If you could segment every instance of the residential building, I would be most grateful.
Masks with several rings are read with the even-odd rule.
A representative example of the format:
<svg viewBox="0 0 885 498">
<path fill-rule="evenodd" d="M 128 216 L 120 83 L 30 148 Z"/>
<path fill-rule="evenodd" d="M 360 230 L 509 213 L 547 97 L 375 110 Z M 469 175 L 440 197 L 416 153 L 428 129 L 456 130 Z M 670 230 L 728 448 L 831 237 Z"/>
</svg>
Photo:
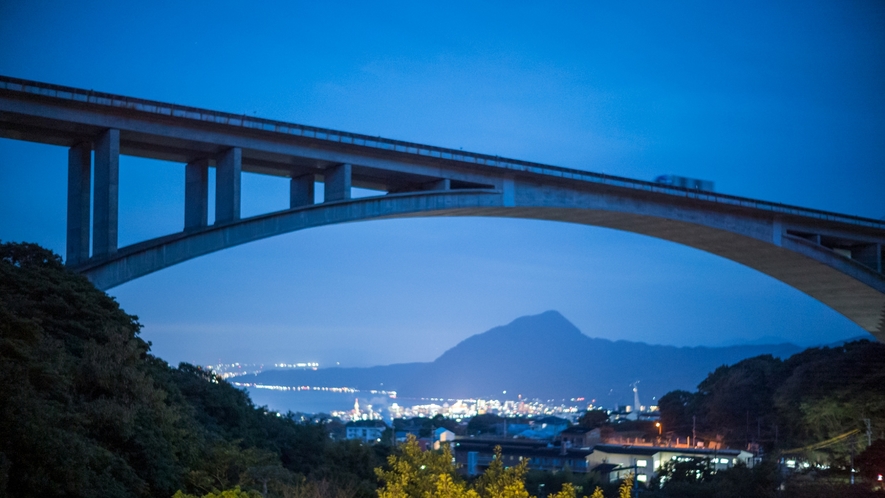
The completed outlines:
<svg viewBox="0 0 885 498">
<path fill-rule="evenodd" d="M 708 460 L 715 470 L 723 470 L 742 463 L 751 468 L 754 463 L 753 454 L 744 450 L 715 448 L 681 447 L 665 447 L 638 445 L 623 445 L 599 444 L 594 447 L 592 453 L 586 456 L 588 470 L 607 475 L 610 481 L 617 481 L 634 472 L 638 482 L 646 483 L 656 476 L 661 466 L 670 461 Z"/>
<path fill-rule="evenodd" d="M 590 453 L 590 449 L 572 449 L 560 447 L 555 447 L 544 441 L 521 439 L 496 439 L 458 438 L 455 442 L 454 452 L 456 463 L 462 472 L 469 476 L 474 476 L 482 473 L 489 465 L 495 456 L 494 450 L 496 446 L 501 446 L 502 460 L 506 467 L 517 465 L 522 461 L 526 461 L 529 469 L 536 470 L 563 471 L 567 468 L 574 472 L 587 472 L 587 457 Z"/>
<path fill-rule="evenodd" d="M 572 426 L 559 433 L 560 443 L 571 448 L 591 448 L 595 445 L 603 442 L 600 428 L 589 429 L 589 428 L 578 426 Z"/>
<path fill-rule="evenodd" d="M 346 439 L 350 440 L 355 439 L 370 443 L 380 442 L 383 434 L 388 427 L 383 421 L 375 420 L 362 420 L 350 422 L 346 424 Z"/>
</svg>

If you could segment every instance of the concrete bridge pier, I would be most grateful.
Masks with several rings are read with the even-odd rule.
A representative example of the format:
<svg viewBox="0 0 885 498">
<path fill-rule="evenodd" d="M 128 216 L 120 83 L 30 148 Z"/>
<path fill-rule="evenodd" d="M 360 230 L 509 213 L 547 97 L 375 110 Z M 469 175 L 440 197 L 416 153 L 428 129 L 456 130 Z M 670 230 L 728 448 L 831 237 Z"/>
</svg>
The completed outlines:
<svg viewBox="0 0 885 498">
<path fill-rule="evenodd" d="M 352 164 L 342 164 L 327 168 L 324 177 L 324 202 L 347 200 L 351 199 L 352 175 Z"/>
<path fill-rule="evenodd" d="M 290 181 L 290 209 L 306 206 L 313 205 L 315 198 L 315 175 L 311 173 L 299 176 L 293 176 Z"/>
<path fill-rule="evenodd" d="M 95 143 L 94 192 L 95 196 L 93 210 L 93 256 L 100 258 L 109 256 L 116 253 L 118 245 L 118 216 L 119 180 L 120 130 L 110 129 L 103 132 L 98 138 Z"/>
<path fill-rule="evenodd" d="M 66 250 L 66 265 L 75 266 L 88 260 L 90 253 L 90 227 L 92 148 L 90 143 L 82 142 L 70 148 L 68 155 L 67 225 Z"/>
<path fill-rule="evenodd" d="M 208 180 L 209 158 L 202 158 L 190 162 L 186 165 L 185 172 L 185 220 L 184 227 L 185 231 L 191 231 L 203 228 L 208 225 Z"/>
<path fill-rule="evenodd" d="M 241 195 L 242 148 L 234 147 L 221 152 L 216 161 L 216 209 L 215 224 L 240 220 Z"/>
</svg>

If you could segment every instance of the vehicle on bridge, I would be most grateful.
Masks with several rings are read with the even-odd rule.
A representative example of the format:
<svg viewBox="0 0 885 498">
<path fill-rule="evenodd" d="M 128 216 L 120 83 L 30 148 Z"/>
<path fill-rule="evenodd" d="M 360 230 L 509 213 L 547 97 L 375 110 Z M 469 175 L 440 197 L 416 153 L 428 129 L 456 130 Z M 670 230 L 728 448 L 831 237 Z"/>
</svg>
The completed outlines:
<svg viewBox="0 0 885 498">
<path fill-rule="evenodd" d="M 694 190 L 707 191 L 711 192 L 714 191 L 714 182 L 711 181 L 689 178 L 676 175 L 660 175 L 655 178 L 655 182 L 671 186 L 684 188 Z"/>
</svg>

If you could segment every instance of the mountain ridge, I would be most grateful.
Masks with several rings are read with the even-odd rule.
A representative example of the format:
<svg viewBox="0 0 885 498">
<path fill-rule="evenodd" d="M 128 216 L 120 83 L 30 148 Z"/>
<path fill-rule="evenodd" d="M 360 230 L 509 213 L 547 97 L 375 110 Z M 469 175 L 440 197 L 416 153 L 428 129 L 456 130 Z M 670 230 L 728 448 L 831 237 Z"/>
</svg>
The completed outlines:
<svg viewBox="0 0 885 498">
<path fill-rule="evenodd" d="M 394 364 L 385 366 L 322 369 L 314 371 L 289 371 L 273 370 L 239 378 L 243 382 L 282 385 L 343 386 L 365 389 L 395 390 L 400 397 L 485 398 L 520 394 L 527 398 L 562 399 L 582 397 L 607 406 L 632 402 L 631 383 L 639 381 L 641 399 L 646 405 L 667 392 L 677 389 L 693 390 L 707 375 L 721 365 L 732 364 L 749 357 L 767 354 L 784 358 L 801 351 L 801 347 L 789 343 L 765 345 L 741 345 L 728 347 L 651 345 L 646 343 L 622 340 L 616 341 L 588 336 L 557 311 L 551 310 L 540 314 L 520 317 L 506 324 L 466 338 L 431 362 Z"/>
</svg>

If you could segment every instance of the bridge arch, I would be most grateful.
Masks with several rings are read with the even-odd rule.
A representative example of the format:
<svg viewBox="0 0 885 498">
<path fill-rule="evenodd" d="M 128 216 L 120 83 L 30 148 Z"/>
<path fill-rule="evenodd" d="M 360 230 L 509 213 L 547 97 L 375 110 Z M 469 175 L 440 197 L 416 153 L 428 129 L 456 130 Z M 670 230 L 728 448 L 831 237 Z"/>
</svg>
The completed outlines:
<svg viewBox="0 0 885 498">
<path fill-rule="evenodd" d="M 611 228 L 672 241 L 730 259 L 768 275 L 814 297 L 885 341 L 885 222 L 716 193 L 489 155 L 133 98 L 0 76 L 0 136 L 68 147 L 67 265 L 87 275 L 99 288 L 106 289 L 194 257 L 271 236 L 322 225 L 385 218 L 433 216 L 490 216 L 562 221 Z M 118 245 L 119 157 L 124 154 L 185 164 L 185 231 L 119 249 Z M 243 171 L 289 179 L 291 209 L 241 220 L 241 176 Z M 208 226 L 208 168 L 215 168 L 215 225 Z M 350 199 L 353 186 L 389 193 L 375 198 Z M 322 181 L 325 203 L 314 205 L 314 186 Z"/>
<path fill-rule="evenodd" d="M 361 221 L 413 217 L 461 216 L 502 217 L 566 222 L 616 229 L 671 241 L 730 259 L 775 278 L 837 310 L 885 343 L 885 277 L 870 267 L 803 238 L 787 228 L 790 220 L 774 213 L 769 216 L 749 216 L 730 207 L 718 213 L 690 201 L 675 205 L 620 198 L 617 193 L 584 192 L 548 185 L 516 184 L 515 191 L 508 194 L 496 189 L 474 189 L 401 193 L 311 205 L 178 233 L 125 247 L 109 257 L 95 258 L 73 269 L 84 274 L 98 287 L 105 290 L 148 274 L 203 255 L 277 235 L 320 226 Z"/>
</svg>

